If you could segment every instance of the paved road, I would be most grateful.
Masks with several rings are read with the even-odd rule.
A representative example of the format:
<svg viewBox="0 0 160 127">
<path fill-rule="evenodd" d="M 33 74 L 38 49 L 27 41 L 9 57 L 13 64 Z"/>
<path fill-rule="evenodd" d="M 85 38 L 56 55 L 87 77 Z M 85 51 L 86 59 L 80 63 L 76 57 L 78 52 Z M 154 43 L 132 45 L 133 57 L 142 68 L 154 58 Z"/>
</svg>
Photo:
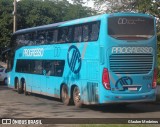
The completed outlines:
<svg viewBox="0 0 160 127">
<path fill-rule="evenodd" d="M 154 103 L 132 104 L 127 106 L 126 108 L 124 107 L 110 105 L 102 106 L 86 106 L 82 108 L 77 108 L 74 106 L 64 106 L 59 99 L 54 99 L 54 98 L 37 95 L 26 96 L 22 94 L 19 94 L 6 86 L 1 85 L 0 88 L 0 118 L 160 118 L 160 103 Z"/>
</svg>

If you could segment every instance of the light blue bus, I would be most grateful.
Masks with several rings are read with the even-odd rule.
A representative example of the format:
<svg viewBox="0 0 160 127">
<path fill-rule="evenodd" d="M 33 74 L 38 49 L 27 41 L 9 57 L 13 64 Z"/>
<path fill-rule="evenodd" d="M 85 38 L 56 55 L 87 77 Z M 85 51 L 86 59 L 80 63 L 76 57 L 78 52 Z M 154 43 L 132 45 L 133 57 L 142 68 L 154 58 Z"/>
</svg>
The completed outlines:
<svg viewBox="0 0 160 127">
<path fill-rule="evenodd" d="M 114 13 L 112 14 L 106 14 L 74 20 L 52 24 L 20 30 L 14 33 L 11 42 L 11 50 L 9 64 L 10 71 L 9 74 L 8 86 L 15 89 L 20 93 L 28 94 L 29 93 L 34 93 L 60 98 L 65 105 L 69 105 L 72 102 L 79 107 L 83 104 L 89 105 L 94 104 L 121 103 L 148 102 L 156 101 L 156 67 L 157 69 L 156 60 L 157 49 L 156 34 L 156 22 L 154 17 L 150 15 L 137 13 Z"/>
</svg>

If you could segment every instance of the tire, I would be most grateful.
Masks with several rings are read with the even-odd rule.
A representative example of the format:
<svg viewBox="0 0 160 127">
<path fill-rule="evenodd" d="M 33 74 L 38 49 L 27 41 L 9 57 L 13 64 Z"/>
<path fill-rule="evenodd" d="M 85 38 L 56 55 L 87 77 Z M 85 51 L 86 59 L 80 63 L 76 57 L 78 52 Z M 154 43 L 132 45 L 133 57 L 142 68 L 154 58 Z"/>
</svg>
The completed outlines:
<svg viewBox="0 0 160 127">
<path fill-rule="evenodd" d="M 68 87 L 65 85 L 63 85 L 61 89 L 61 98 L 64 105 L 69 105 L 70 103 L 70 99 L 68 93 Z"/>
<path fill-rule="evenodd" d="M 16 81 L 16 89 L 19 94 L 20 94 L 19 83 L 18 78 Z"/>
<path fill-rule="evenodd" d="M 24 95 L 27 95 L 25 96 L 29 95 L 27 91 L 26 90 L 26 83 L 24 81 L 23 87 Z"/>
<path fill-rule="evenodd" d="M 73 93 L 73 97 L 74 105 L 77 107 L 82 107 L 82 103 L 80 93 L 80 91 L 77 85 L 76 87 L 74 87 Z"/>
<path fill-rule="evenodd" d="M 19 86 L 19 94 L 25 93 L 24 92 L 24 86 L 22 80 Z"/>
</svg>

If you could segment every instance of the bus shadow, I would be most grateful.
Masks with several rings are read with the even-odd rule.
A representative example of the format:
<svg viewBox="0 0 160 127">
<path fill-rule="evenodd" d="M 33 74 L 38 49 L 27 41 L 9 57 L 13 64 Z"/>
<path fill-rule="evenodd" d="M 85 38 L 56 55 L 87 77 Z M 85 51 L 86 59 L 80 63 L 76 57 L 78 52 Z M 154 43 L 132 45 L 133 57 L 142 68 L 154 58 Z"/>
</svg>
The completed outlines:
<svg viewBox="0 0 160 127">
<path fill-rule="evenodd" d="M 160 111 L 160 103 L 136 103 L 134 104 L 123 105 L 119 104 L 113 104 L 101 105 L 89 106 L 85 106 L 83 107 L 91 110 L 102 112 L 105 113 L 140 113 L 151 112 L 155 112 Z"/>
<path fill-rule="evenodd" d="M 90 110 L 96 111 L 104 113 L 140 113 L 151 112 L 155 112 L 160 111 L 160 103 L 137 103 L 125 105 L 119 104 L 114 104 L 98 105 L 83 105 L 83 107 L 81 108 L 76 108 L 73 104 L 72 102 L 70 105 L 70 106 L 74 108 L 76 111 L 80 111 L 81 112 L 85 111 L 89 109 Z M 56 98 L 43 95 L 37 94 L 33 94 L 32 92 L 31 96 L 35 96 L 37 100 L 38 99 L 39 101 L 39 98 L 44 99 L 53 101 L 58 102 L 58 105 L 63 107 L 64 106 L 61 100 L 61 99 Z"/>
<path fill-rule="evenodd" d="M 61 102 L 61 99 L 48 96 L 39 94 L 32 93 L 28 96 L 33 96 L 37 98 L 37 99 L 41 98 L 42 99 L 51 100 L 52 101 Z"/>
</svg>

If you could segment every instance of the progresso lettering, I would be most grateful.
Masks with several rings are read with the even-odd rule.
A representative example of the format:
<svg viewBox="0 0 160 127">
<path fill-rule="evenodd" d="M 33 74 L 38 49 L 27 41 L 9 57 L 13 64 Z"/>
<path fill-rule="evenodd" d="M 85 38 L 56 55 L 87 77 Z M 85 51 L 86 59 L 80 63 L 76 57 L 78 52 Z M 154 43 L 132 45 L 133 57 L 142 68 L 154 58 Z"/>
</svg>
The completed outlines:
<svg viewBox="0 0 160 127">
<path fill-rule="evenodd" d="M 152 53 L 153 49 L 152 47 L 112 47 L 112 53 L 115 54 L 121 53 L 119 54 L 126 53 L 132 54 L 135 53 Z"/>
<path fill-rule="evenodd" d="M 29 56 L 32 57 L 30 56 L 37 57 L 42 57 L 44 53 L 44 49 L 42 48 L 37 48 L 33 49 L 24 49 L 23 52 L 23 56 Z"/>
</svg>

